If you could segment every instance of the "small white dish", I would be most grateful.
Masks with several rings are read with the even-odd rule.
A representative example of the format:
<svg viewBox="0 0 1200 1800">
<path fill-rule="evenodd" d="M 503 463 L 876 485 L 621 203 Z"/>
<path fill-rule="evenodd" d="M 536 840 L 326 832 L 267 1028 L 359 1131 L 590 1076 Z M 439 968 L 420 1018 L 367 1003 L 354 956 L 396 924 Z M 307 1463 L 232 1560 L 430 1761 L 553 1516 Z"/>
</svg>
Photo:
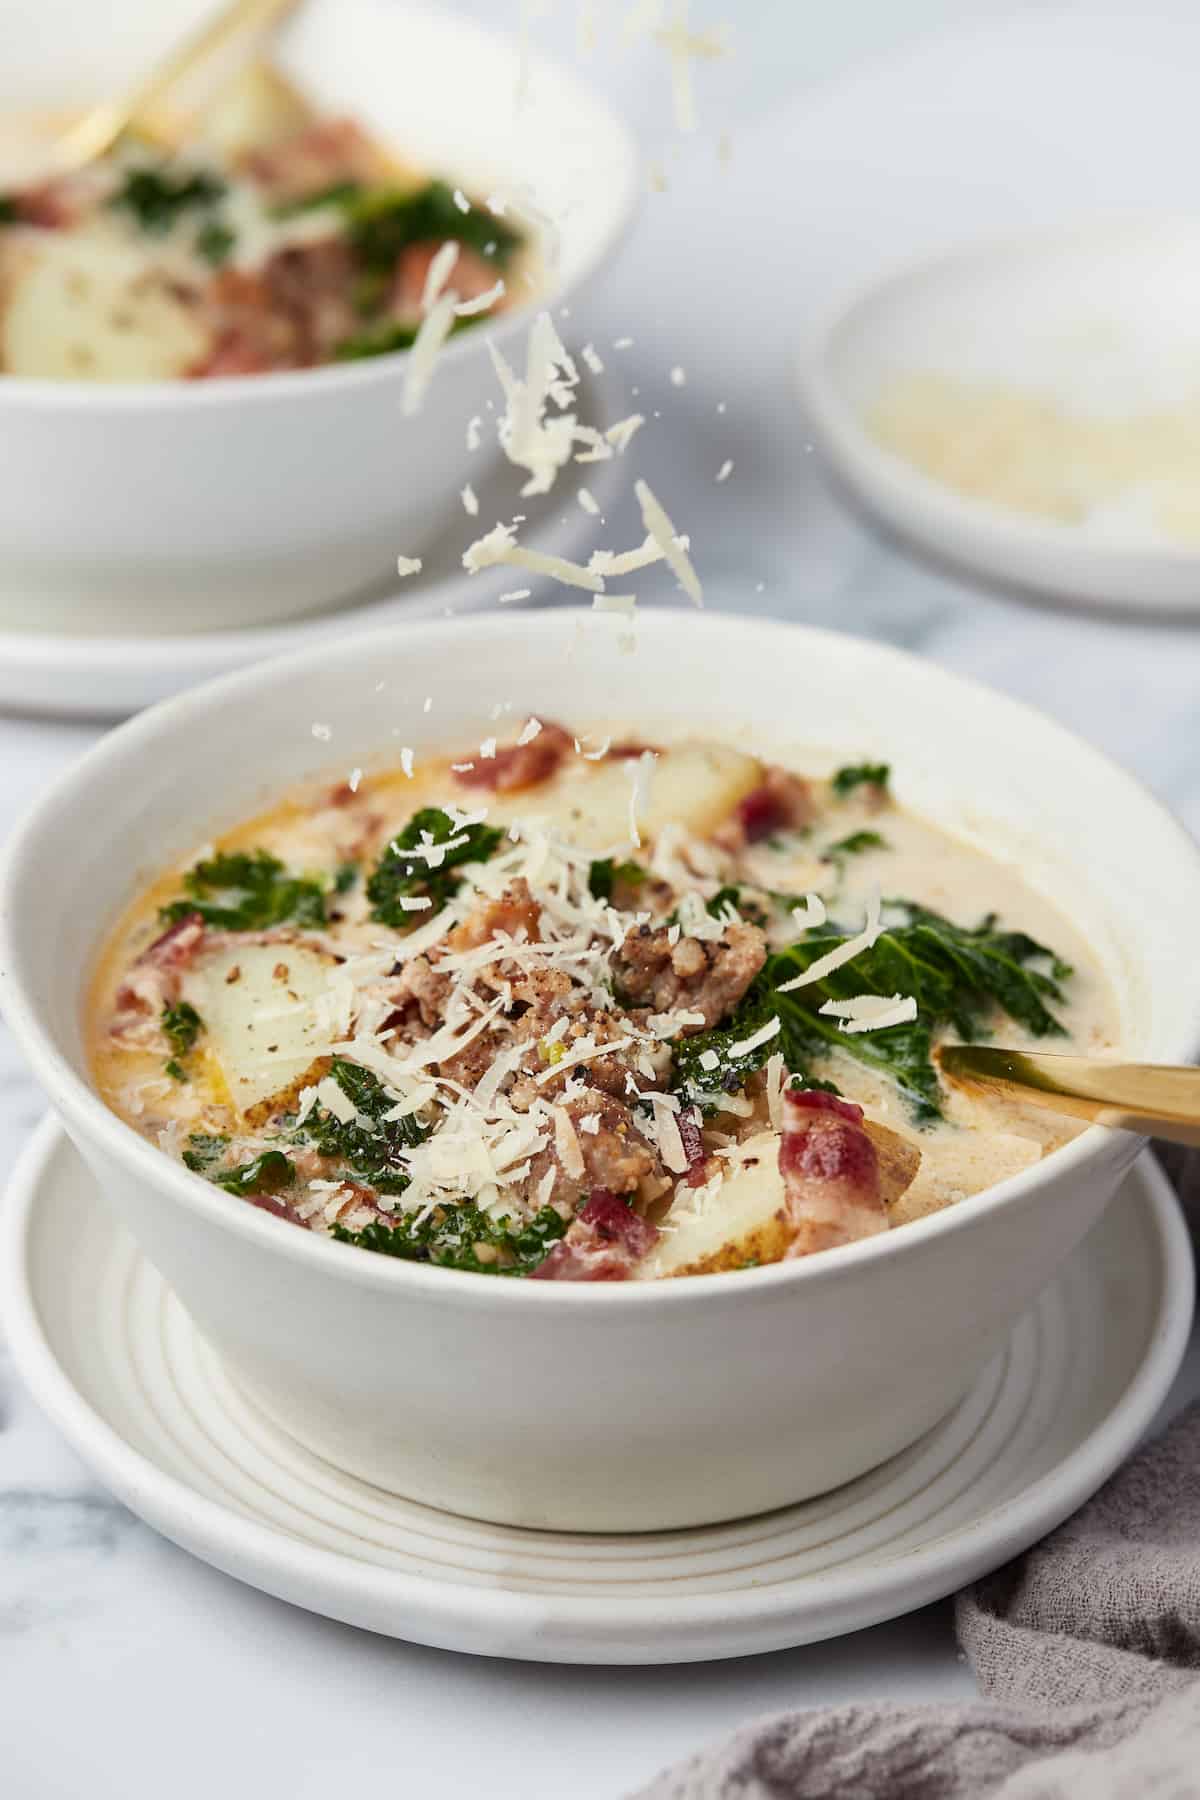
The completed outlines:
<svg viewBox="0 0 1200 1800">
<path fill-rule="evenodd" d="M 1165 1397 L 1187 1346 L 1194 1277 L 1186 1232 L 1165 1176 L 1148 1156 L 1134 1166 L 1117 1198 L 950 1416 L 908 1450 L 877 1470 L 823 1498 L 729 1525 L 638 1536 L 579 1536 L 491 1527 L 396 1498 L 334 1469 L 268 1421 L 241 1393 L 170 1290 L 105 1207 L 85 1166 L 55 1122 L 45 1121 L 21 1157 L 6 1195 L 0 1285 L 15 1361 L 41 1404 L 99 1478 L 154 1528 L 215 1567 L 296 1605 L 391 1636 L 459 1651 L 550 1662 L 647 1664 L 707 1660 L 808 1643 L 878 1622 L 934 1600 L 1015 1555 L 1083 1503 L 1132 1450 Z"/>
<path fill-rule="evenodd" d="M 576 498 L 577 484 L 566 471 L 548 496 L 520 499 L 521 474 L 499 458 L 488 463 L 481 452 L 473 483 L 480 510 L 474 519 L 459 505 L 438 538 L 422 551 L 423 570 L 356 604 L 258 628 L 156 635 L 96 636 L 25 630 L 0 630 L 0 709 L 90 719 L 119 719 L 200 683 L 291 651 L 344 640 L 350 632 L 484 610 L 497 605 L 501 594 L 529 587 L 534 599 L 563 592 L 546 578 L 503 566 L 468 575 L 460 561 L 465 544 L 497 520 L 524 512 L 521 543 L 544 553 L 582 560 L 604 536 L 603 516 L 631 477 L 619 457 L 579 470 L 600 511 L 597 517 L 583 511 Z M 577 407 L 582 420 L 603 431 L 616 415 L 606 380 L 581 370 Z"/>
<path fill-rule="evenodd" d="M 1058 521 L 960 494 L 875 440 L 867 417 L 896 379 L 930 374 L 968 383 L 994 383 L 1045 399 L 1071 415 L 1130 419 L 1161 411 L 1182 412 L 1200 392 L 1200 218 L 1116 224 L 1027 236 L 922 263 L 873 285 L 852 302 L 799 358 L 800 391 L 814 436 L 837 475 L 869 510 L 916 545 L 967 570 L 1074 604 L 1188 613 L 1200 612 L 1200 551 L 1155 529 L 1145 498 L 1134 493 L 1085 523 Z"/>
<path fill-rule="evenodd" d="M 278 374 L 185 381 L 103 384 L 0 376 L 0 628 L 90 635 L 211 631 L 265 626 L 356 598 L 386 577 L 398 553 L 421 556 L 459 509 L 458 489 L 475 476 L 465 428 L 500 391 L 486 351 L 489 340 L 522 366 L 528 328 L 539 307 L 560 307 L 611 259 L 632 218 L 639 192 L 637 151 L 630 133 L 599 96 L 536 52 L 527 59 L 528 104 L 516 107 L 522 46 L 449 11 L 398 0 L 307 0 L 280 32 L 273 49 L 282 70 L 332 112 L 350 114 L 426 168 L 485 196 L 498 191 L 555 223 L 558 257 L 543 290 L 444 345 L 419 414 L 405 418 L 402 403 L 409 353 Z M 12 0 L 6 8 L 0 111 L 50 109 L 116 90 L 196 18 L 199 0 L 123 0 L 119 22 L 80 0 Z"/>
</svg>

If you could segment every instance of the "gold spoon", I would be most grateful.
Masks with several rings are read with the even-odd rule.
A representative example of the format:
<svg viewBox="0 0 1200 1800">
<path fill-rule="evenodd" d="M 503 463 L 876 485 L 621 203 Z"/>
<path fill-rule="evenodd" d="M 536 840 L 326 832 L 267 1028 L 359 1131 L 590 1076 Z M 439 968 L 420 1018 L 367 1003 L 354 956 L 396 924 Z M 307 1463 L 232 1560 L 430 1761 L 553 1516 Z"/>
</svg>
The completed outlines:
<svg viewBox="0 0 1200 1800">
<path fill-rule="evenodd" d="M 55 162 L 61 169 L 79 169 L 98 159 L 113 147 L 122 134 L 175 84 L 242 32 L 264 33 L 297 4 L 297 0 L 231 0 L 217 14 L 169 52 L 152 71 L 142 77 L 122 96 L 93 106 L 62 135 L 55 147 Z"/>
<path fill-rule="evenodd" d="M 1190 1146 L 1200 1146 L 1200 1067 L 1110 1063 L 1082 1056 L 1024 1052 L 989 1046 L 944 1046 L 937 1055 L 942 1070 L 949 1079 L 1048 1110 Z"/>
</svg>

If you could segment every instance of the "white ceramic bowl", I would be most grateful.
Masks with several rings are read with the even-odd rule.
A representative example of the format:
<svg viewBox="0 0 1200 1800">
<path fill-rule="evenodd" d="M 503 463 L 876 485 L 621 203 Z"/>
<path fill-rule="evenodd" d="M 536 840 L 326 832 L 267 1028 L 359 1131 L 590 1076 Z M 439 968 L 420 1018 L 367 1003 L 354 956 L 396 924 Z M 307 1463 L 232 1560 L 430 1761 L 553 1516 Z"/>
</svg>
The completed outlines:
<svg viewBox="0 0 1200 1800">
<path fill-rule="evenodd" d="M 1073 604 L 1159 612 L 1200 612 L 1200 550 L 1154 531 L 1150 506 L 1136 493 L 1091 527 L 1039 517 L 957 493 L 874 440 L 864 419 L 888 385 L 900 375 L 932 373 L 970 382 L 999 382 L 1047 400 L 1073 416 L 1122 417 L 1184 410 L 1194 401 L 1200 365 L 1200 222 L 1188 219 L 1152 219 L 1047 232 L 978 247 L 911 267 L 867 288 L 801 353 L 797 372 L 809 425 L 833 469 L 871 511 L 914 543 L 957 566 Z"/>
<path fill-rule="evenodd" d="M 1020 705 L 894 651 L 837 635 L 734 617 L 657 612 L 639 620 L 636 653 L 623 655 L 606 619 L 566 613 L 424 624 L 283 660 L 188 693 L 119 728 L 82 759 L 43 800 L 10 847 L 0 889 L 0 1001 L 31 1064 L 105 1193 L 252 1399 L 332 1463 L 424 1502 L 497 1521 L 565 1529 L 648 1530 L 733 1518 L 830 1488 L 881 1462 L 934 1424 L 970 1386 L 1024 1309 L 1104 1209 L 1141 1140 L 1093 1128 L 1040 1165 L 933 1217 L 807 1262 L 643 1286 L 515 1283 L 394 1262 L 292 1230 L 186 1172 L 116 1119 L 86 1081 L 80 1015 L 82 982 L 115 913 L 156 870 L 311 772 L 348 768 L 403 742 L 430 749 L 477 741 L 496 699 L 584 727 L 615 710 L 650 734 L 680 724 L 777 752 L 888 757 L 900 800 L 1000 854 L 1020 858 L 1030 881 L 1071 912 L 1113 980 L 1131 1055 L 1186 1061 L 1200 1042 L 1200 977 L 1191 951 L 1200 903 L 1200 854 L 1179 827 L 1128 777 L 1056 725 Z"/>
<path fill-rule="evenodd" d="M 466 449 L 465 425 L 498 392 L 484 342 L 489 336 L 520 361 L 525 331 L 544 294 L 447 344 L 418 417 L 400 413 L 407 355 L 271 376 L 109 386 L 0 377 L 0 628 L 83 633 L 184 631 L 264 624 L 344 600 L 394 573 L 396 554 L 419 555 L 461 508 L 458 491 L 481 462 Z M 551 63 L 531 57 L 528 104 L 514 111 L 519 49 L 462 18 L 396 0 L 307 0 L 277 40 L 279 63 L 330 109 L 352 113 L 426 166 L 477 191 L 525 192 L 560 225 L 560 258 L 549 294 L 558 306 L 606 261 L 632 217 L 638 187 L 636 154 L 630 135 L 604 103 Z M 48 108 L 119 87 L 204 9 L 197 0 L 123 0 L 119 15 L 72 0 L 10 0 L 5 9 L 0 108 Z"/>
</svg>

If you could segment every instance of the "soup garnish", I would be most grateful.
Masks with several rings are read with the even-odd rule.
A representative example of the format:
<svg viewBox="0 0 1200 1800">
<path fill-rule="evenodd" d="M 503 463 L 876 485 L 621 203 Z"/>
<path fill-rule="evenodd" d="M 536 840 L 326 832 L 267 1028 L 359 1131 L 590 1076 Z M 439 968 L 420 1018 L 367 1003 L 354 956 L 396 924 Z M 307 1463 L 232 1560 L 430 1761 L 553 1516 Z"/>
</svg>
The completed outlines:
<svg viewBox="0 0 1200 1800">
<path fill-rule="evenodd" d="M 97 1085 L 116 1112 L 195 1173 L 284 1220 L 374 1252 L 455 1269 L 537 1279 L 610 1280 L 732 1270 L 808 1254 L 898 1226 L 1030 1165 L 1073 1133 L 1071 1124 L 942 1086 L 936 1047 L 1001 1029 L 1010 1043 L 1059 1038 L 1096 1050 L 1115 1040 L 1112 1000 L 1077 933 L 1024 885 L 1019 874 L 909 814 L 893 800 L 887 765 L 865 762 L 813 779 L 718 743 L 617 741 L 590 753 L 563 728 L 531 720 L 513 744 L 390 771 L 308 791 L 222 840 L 140 899 L 116 933 L 97 980 L 91 1013 Z"/>
</svg>

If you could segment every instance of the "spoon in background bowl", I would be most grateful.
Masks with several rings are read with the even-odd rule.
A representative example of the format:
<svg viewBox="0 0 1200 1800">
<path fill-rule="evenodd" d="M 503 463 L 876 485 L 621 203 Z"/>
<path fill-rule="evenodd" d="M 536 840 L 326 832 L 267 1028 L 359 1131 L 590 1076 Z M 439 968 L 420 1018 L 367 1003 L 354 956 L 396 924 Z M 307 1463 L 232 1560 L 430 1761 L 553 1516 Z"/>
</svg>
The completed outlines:
<svg viewBox="0 0 1200 1800">
<path fill-rule="evenodd" d="M 57 140 L 54 153 L 57 166 L 63 171 L 81 169 L 107 153 L 124 133 L 177 83 L 243 33 L 253 32 L 259 38 L 291 11 L 299 0 L 233 0 L 180 43 L 174 46 L 149 73 L 140 77 L 122 96 L 96 104 L 75 121 Z"/>
<path fill-rule="evenodd" d="M 950 1081 L 1099 1124 L 1134 1131 L 1184 1145 L 1200 1148 L 1200 1067 L 1109 1063 L 1088 1057 L 1009 1050 L 994 1046 L 956 1045 L 943 1047 L 937 1055 L 941 1070 Z"/>
</svg>

